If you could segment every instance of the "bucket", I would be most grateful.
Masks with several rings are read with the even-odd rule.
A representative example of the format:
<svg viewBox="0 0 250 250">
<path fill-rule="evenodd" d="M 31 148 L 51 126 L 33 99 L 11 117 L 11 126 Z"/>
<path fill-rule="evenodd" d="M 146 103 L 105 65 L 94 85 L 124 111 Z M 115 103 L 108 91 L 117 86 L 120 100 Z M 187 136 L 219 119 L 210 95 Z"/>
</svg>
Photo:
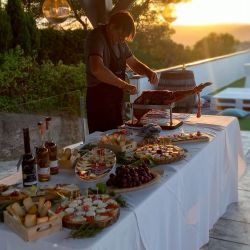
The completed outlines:
<svg viewBox="0 0 250 250">
<path fill-rule="evenodd" d="M 161 72 L 161 74 L 158 85 L 158 89 L 161 90 L 168 90 L 172 91 L 181 90 L 185 90 L 194 88 L 196 86 L 193 72 L 189 70 L 181 69 L 183 70 L 172 70 Z M 175 108 L 173 108 L 173 112 L 177 112 L 192 113 L 196 102 L 196 97 L 195 95 L 191 95 L 182 99 L 182 100 L 175 103 Z"/>
</svg>

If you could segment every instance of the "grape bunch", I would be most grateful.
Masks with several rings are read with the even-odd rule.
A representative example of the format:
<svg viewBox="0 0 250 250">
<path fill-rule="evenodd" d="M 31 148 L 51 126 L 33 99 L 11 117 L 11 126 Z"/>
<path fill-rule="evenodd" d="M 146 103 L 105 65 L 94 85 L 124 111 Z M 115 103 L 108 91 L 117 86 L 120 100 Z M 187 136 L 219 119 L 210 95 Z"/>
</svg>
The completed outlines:
<svg viewBox="0 0 250 250">
<path fill-rule="evenodd" d="M 111 173 L 109 178 L 107 182 L 107 186 L 112 186 L 120 188 L 127 188 L 139 186 L 148 182 L 152 180 L 154 177 L 153 173 L 150 170 L 146 165 L 142 165 L 134 167 L 132 167 L 127 165 L 123 165 L 118 167 L 117 166 L 115 174 Z"/>
</svg>

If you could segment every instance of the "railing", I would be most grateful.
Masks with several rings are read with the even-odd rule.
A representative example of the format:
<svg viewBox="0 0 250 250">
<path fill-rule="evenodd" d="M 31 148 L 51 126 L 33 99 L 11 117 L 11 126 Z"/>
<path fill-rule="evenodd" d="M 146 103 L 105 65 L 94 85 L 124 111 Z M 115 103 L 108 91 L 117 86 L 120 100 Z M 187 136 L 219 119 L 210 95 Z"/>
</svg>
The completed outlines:
<svg viewBox="0 0 250 250">
<path fill-rule="evenodd" d="M 208 59 L 195 62 L 184 65 L 186 69 L 193 71 L 195 78 L 196 85 L 202 82 L 210 81 L 214 84 L 203 90 L 202 95 L 206 95 L 231 83 L 246 76 L 244 69 L 244 64 L 250 62 L 250 50 L 243 51 L 227 55 Z M 148 89 L 152 89 L 156 86 L 151 85 L 148 81 L 147 77 L 135 75 L 129 79 L 130 83 L 135 85 L 138 90 L 138 94 L 131 97 L 131 102 L 144 90 Z M 184 66 L 179 65 L 174 67 L 159 70 L 155 71 L 160 75 L 163 71 L 176 69 L 180 69 Z"/>
</svg>

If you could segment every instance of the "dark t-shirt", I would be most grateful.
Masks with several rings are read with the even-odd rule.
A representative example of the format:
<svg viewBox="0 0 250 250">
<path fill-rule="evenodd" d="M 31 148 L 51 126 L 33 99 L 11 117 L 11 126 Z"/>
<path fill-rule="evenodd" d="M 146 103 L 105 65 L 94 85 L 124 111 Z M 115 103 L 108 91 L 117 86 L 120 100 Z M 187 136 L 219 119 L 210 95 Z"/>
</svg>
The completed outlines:
<svg viewBox="0 0 250 250">
<path fill-rule="evenodd" d="M 104 34 L 105 30 L 105 25 L 101 25 L 91 31 L 88 35 L 86 42 L 85 52 L 86 58 L 86 74 L 88 87 L 92 87 L 97 85 L 101 82 L 100 81 L 94 77 L 91 73 L 88 61 L 90 55 L 97 55 L 101 57 L 102 57 L 104 64 L 107 68 L 110 68 L 110 49 Z M 127 44 L 124 42 L 125 43 L 120 43 L 120 47 L 122 56 L 124 56 L 126 59 L 133 55 L 129 48 Z"/>
</svg>

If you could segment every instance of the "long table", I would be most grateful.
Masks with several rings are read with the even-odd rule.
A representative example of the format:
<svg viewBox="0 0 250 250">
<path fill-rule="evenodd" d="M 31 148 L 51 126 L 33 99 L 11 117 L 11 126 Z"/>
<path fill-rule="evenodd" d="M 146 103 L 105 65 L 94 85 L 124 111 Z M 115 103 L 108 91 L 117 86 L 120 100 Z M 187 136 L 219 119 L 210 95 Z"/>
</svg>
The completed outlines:
<svg viewBox="0 0 250 250">
<path fill-rule="evenodd" d="M 227 206 L 233 202 L 237 202 L 238 198 L 237 190 L 238 178 L 244 173 L 246 166 L 243 155 L 239 125 L 237 119 L 232 117 L 210 116 L 205 116 L 198 118 L 191 116 L 186 124 L 180 128 L 188 131 L 197 130 L 208 132 L 211 136 L 209 142 L 182 144 L 187 151 L 187 157 L 183 160 L 170 164 L 157 166 L 164 173 L 159 182 L 147 188 L 133 192 L 123 194 L 129 204 L 129 208 L 122 208 L 119 220 L 113 225 L 105 229 L 99 234 L 93 238 L 76 240 L 68 238 L 69 230 L 65 229 L 59 232 L 32 242 L 25 242 L 3 224 L 0 225 L 1 250 L 26 249 L 47 250 L 58 249 L 63 250 L 86 249 L 108 249 L 131 250 L 135 249 L 166 250 L 196 250 L 209 241 L 209 231 L 226 210 Z M 69 174 L 62 173 L 52 178 L 54 182 L 67 181 L 82 185 L 73 173 Z M 13 182 L 18 176 L 6 178 L 5 182 Z M 162 133 L 175 133 L 175 131 L 165 131 Z"/>
</svg>

